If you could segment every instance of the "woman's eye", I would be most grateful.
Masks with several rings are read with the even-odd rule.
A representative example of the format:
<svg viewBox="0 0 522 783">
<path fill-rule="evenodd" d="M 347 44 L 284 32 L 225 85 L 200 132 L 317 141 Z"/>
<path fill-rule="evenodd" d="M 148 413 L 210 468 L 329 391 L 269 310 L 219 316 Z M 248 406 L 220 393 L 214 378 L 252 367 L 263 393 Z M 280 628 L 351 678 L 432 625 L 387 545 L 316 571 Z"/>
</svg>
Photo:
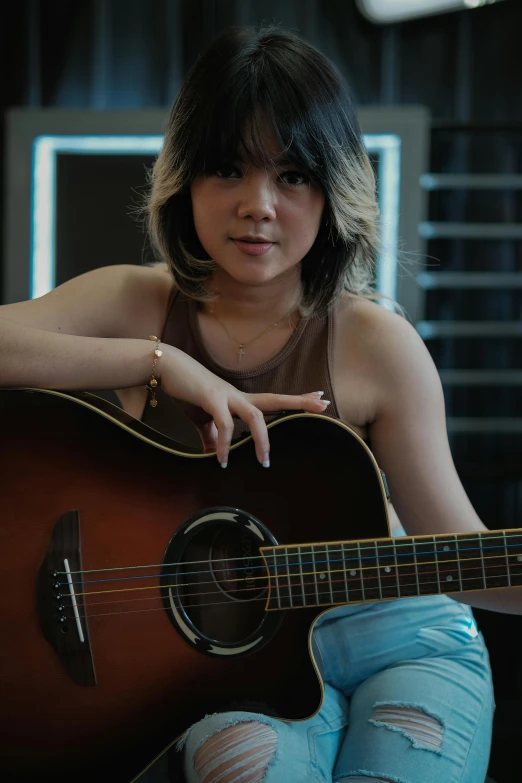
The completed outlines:
<svg viewBox="0 0 522 783">
<path fill-rule="evenodd" d="M 238 169 L 231 165 L 223 165 L 214 171 L 217 177 L 224 179 L 233 178 L 237 176 L 242 176 Z"/>
<path fill-rule="evenodd" d="M 302 172 L 298 171 L 286 171 L 280 174 L 280 178 L 287 184 L 292 185 L 310 184 L 310 178 Z"/>
</svg>

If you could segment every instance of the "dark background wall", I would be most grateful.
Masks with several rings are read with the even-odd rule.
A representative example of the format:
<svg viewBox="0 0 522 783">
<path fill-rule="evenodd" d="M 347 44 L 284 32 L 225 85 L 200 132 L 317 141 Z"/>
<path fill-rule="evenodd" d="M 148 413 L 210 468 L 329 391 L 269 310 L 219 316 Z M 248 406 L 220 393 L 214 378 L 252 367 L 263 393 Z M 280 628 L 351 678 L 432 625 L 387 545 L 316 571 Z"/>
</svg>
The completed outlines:
<svg viewBox="0 0 522 783">
<path fill-rule="evenodd" d="M 175 97 L 184 74 L 210 40 L 228 25 L 273 21 L 302 35 L 335 61 L 348 80 L 359 105 L 424 103 L 432 113 L 430 172 L 452 174 L 521 174 L 522 165 L 522 2 L 509 0 L 470 11 L 451 13 L 397 25 L 378 27 L 364 18 L 351 0 L 56 0 L 20 0 L 1 7 L 2 107 L 55 107 L 103 109 L 168 106 Z M 427 291 L 425 318 L 435 329 L 426 341 L 444 380 L 452 448 L 459 473 L 479 513 L 489 527 L 519 527 L 522 512 L 522 417 L 520 339 L 522 332 L 522 241 L 497 229 L 485 237 L 440 237 L 429 240 L 426 263 L 431 271 L 463 273 L 460 285 L 441 285 Z M 492 655 L 498 704 L 491 772 L 500 783 L 519 780 L 517 747 L 522 739 L 522 619 L 476 612 Z M 430 194 L 430 221 L 520 226 L 522 219 L 521 185 L 490 190 L 451 189 Z M 510 273 L 509 282 L 473 277 L 474 272 Z"/>
</svg>

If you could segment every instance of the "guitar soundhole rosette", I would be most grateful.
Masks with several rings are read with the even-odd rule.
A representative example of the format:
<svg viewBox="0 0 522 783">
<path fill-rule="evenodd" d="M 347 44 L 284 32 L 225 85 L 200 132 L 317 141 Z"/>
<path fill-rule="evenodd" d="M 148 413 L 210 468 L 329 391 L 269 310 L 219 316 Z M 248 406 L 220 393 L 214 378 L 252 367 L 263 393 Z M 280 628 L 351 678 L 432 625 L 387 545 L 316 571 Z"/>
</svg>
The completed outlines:
<svg viewBox="0 0 522 783">
<path fill-rule="evenodd" d="M 251 653 L 265 645 L 278 629 L 283 612 L 266 610 L 269 594 L 269 582 L 266 563 L 260 552 L 260 547 L 277 545 L 275 538 L 261 522 L 246 512 L 235 508 L 219 507 L 204 510 L 184 523 L 173 536 L 165 552 L 160 582 L 164 606 L 175 628 L 187 642 L 201 652 L 214 656 L 240 656 Z"/>
</svg>

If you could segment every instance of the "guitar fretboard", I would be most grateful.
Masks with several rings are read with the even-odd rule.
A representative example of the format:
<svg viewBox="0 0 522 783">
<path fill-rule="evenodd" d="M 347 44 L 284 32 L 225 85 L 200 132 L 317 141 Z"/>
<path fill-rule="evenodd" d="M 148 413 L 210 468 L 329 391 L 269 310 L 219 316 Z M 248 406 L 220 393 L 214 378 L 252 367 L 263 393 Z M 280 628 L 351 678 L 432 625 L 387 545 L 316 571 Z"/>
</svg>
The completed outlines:
<svg viewBox="0 0 522 783">
<path fill-rule="evenodd" d="M 299 608 L 363 602 L 417 596 L 522 585 L 522 530 L 495 531 L 438 535 L 267 547 L 260 550 L 266 560 L 271 590 L 268 609 Z"/>
</svg>

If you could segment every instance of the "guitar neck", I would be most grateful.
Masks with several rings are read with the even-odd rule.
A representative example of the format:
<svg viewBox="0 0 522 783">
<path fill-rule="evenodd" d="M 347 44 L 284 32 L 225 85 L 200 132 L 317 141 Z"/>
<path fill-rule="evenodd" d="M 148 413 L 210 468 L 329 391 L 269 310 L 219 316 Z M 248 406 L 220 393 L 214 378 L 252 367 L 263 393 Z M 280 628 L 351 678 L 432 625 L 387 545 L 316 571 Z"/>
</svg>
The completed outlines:
<svg viewBox="0 0 522 783">
<path fill-rule="evenodd" d="M 417 596 L 490 589 L 522 585 L 522 530 L 515 529 L 426 536 L 410 536 L 372 540 L 347 541 L 268 547 L 261 549 L 269 573 L 270 591 L 268 609 L 287 609 L 367 602 Z"/>
</svg>

